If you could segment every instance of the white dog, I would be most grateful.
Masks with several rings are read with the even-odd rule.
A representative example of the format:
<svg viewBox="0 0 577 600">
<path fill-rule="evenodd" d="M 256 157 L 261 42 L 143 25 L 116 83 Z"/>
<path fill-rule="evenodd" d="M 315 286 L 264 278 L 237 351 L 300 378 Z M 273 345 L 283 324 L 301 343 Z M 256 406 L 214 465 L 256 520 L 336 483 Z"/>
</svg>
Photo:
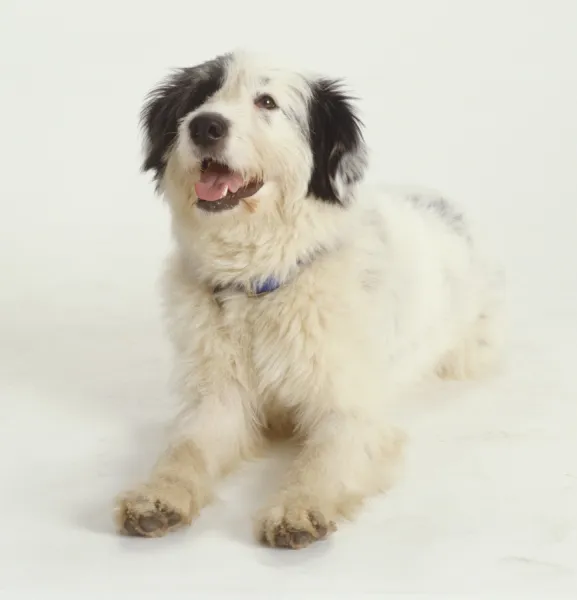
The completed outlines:
<svg viewBox="0 0 577 600">
<path fill-rule="evenodd" d="M 115 513 L 119 532 L 155 538 L 192 521 L 210 500 L 218 480 L 244 458 L 255 455 L 272 432 L 293 435 L 301 448 L 281 487 L 259 515 L 258 538 L 272 546 L 300 548 L 335 531 L 337 518 L 350 515 L 363 499 L 385 488 L 403 441 L 387 417 L 387 406 L 404 388 L 430 374 L 459 378 L 481 374 L 497 361 L 500 337 L 494 273 L 480 253 L 461 212 L 445 199 L 435 194 L 386 192 L 363 185 L 366 157 L 361 124 L 339 82 L 272 67 L 250 54 L 232 53 L 195 67 L 177 70 L 151 94 L 142 112 L 146 143 L 144 170 L 151 170 L 170 207 L 176 250 L 168 266 L 165 283 L 169 333 L 175 349 L 181 410 L 166 450 L 145 483 L 120 496 Z"/>
</svg>

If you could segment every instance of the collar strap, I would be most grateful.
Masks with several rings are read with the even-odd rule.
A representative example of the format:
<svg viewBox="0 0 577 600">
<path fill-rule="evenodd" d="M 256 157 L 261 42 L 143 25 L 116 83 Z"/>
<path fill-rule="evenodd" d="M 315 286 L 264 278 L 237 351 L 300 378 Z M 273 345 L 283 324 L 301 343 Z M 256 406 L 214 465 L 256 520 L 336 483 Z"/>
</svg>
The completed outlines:
<svg viewBox="0 0 577 600">
<path fill-rule="evenodd" d="M 305 259 L 298 260 L 296 264 L 297 268 L 297 272 L 293 276 L 283 280 L 277 278 L 273 276 L 269 276 L 268 278 L 255 280 L 247 285 L 235 282 L 228 284 L 219 284 L 213 288 L 213 296 L 228 290 L 235 291 L 242 293 L 251 298 L 258 298 L 269 294 L 279 289 L 294 279 L 301 268 L 309 265 L 321 254 L 326 250 L 319 249 Z"/>
<path fill-rule="evenodd" d="M 271 276 L 264 280 L 260 280 L 246 286 L 239 283 L 235 283 L 223 285 L 218 285 L 213 288 L 213 294 L 217 294 L 229 290 L 237 291 L 243 293 L 248 297 L 255 298 L 263 296 L 275 291 L 284 285 L 285 282 Z"/>
<path fill-rule="evenodd" d="M 244 293 L 247 297 L 256 298 L 267 295 L 279 289 L 294 279 L 302 267 L 310 266 L 318 257 L 326 253 L 330 249 L 326 247 L 319 247 L 308 256 L 296 262 L 297 272 L 292 277 L 282 280 L 270 275 L 268 278 L 255 280 L 247 285 L 235 282 L 228 284 L 219 284 L 213 288 L 213 295 L 217 295 L 222 292 L 229 290 Z"/>
</svg>

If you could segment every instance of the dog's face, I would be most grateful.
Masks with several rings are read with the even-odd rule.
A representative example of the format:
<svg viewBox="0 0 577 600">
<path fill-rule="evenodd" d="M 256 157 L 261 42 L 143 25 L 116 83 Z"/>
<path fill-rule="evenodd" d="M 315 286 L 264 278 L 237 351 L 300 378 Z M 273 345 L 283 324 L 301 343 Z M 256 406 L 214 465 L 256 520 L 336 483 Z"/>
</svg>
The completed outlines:
<svg viewBox="0 0 577 600">
<path fill-rule="evenodd" d="M 305 201 L 305 196 L 339 205 L 346 205 L 353 185 L 361 179 L 365 168 L 366 156 L 360 123 L 347 97 L 341 90 L 338 82 L 325 79 L 308 78 L 301 74 L 265 66 L 254 57 L 236 53 L 223 56 L 195 67 L 178 70 L 151 93 L 142 113 L 146 142 L 144 169 L 153 171 L 160 185 L 167 176 L 167 165 L 171 160 L 190 182 L 197 209 L 213 213 L 234 209 L 243 200 L 262 197 L 290 198 Z"/>
</svg>

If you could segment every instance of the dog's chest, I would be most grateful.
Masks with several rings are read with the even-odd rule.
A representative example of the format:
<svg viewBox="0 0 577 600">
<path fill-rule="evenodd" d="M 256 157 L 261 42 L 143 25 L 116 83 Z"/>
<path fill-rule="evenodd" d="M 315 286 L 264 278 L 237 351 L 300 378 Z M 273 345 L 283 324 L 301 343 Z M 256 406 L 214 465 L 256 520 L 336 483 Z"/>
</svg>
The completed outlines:
<svg viewBox="0 0 577 600">
<path fill-rule="evenodd" d="M 317 312 L 299 296 L 283 289 L 261 297 L 253 298 L 238 294 L 232 294 L 219 300 L 220 330 L 241 364 L 257 398 L 264 402 L 273 399 L 292 404 L 300 402 L 295 390 L 314 387 L 322 372 L 322 348 L 326 341 L 326 332 L 322 326 L 322 320 Z"/>
</svg>

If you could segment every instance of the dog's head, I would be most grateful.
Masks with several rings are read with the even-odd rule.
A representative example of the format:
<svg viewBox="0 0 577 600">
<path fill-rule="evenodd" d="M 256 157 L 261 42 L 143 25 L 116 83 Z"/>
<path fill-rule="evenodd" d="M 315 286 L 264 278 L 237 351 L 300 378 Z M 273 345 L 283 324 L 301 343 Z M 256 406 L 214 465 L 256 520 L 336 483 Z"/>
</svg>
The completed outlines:
<svg viewBox="0 0 577 600">
<path fill-rule="evenodd" d="M 151 170 L 161 188 L 176 173 L 181 184 L 190 185 L 189 195 L 199 209 L 213 213 L 235 208 L 243 200 L 266 198 L 302 200 L 307 197 L 337 205 L 346 205 L 351 195 L 351 187 L 362 178 L 366 163 L 366 153 L 359 119 L 338 81 L 308 77 L 298 73 L 267 67 L 256 57 L 242 53 L 232 53 L 194 67 L 177 70 L 151 93 L 143 109 L 142 120 L 145 136 L 144 170 Z"/>
</svg>

